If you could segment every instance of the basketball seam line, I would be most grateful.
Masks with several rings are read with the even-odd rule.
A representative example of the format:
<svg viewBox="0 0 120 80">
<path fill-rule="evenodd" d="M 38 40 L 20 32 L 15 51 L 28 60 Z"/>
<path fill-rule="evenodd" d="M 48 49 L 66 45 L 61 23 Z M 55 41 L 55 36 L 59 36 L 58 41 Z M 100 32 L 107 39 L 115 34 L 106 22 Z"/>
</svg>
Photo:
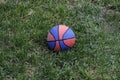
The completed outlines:
<svg viewBox="0 0 120 80">
<path fill-rule="evenodd" d="M 51 31 L 49 31 L 50 33 L 54 38 L 55 41 L 55 36 L 53 35 Z M 55 44 L 53 48 L 52 49 L 53 51 L 56 45 L 56 41 Z M 48 42 L 48 41 L 47 40 L 47 42 Z"/>
<path fill-rule="evenodd" d="M 54 39 L 56 39 L 55 36 L 52 34 L 51 30 L 49 31 L 52 35 L 54 37 Z M 55 25 L 59 27 L 59 25 Z M 58 40 L 59 40 L 59 37 L 58 37 Z M 58 36 L 59 36 L 59 35 Z"/>
<path fill-rule="evenodd" d="M 55 36 L 53 35 L 51 31 L 49 31 L 50 33 L 50 35 L 51 33 L 54 38 L 55 41 Z"/>
<path fill-rule="evenodd" d="M 57 30 L 58 33 L 56 34 L 58 34 L 58 40 L 57 39 L 55 42 L 55 44 L 54 51 L 57 43 L 56 42 L 57 41 L 58 41 L 59 46 L 61 50 L 60 43 L 59 39 L 59 24 Z"/>
<path fill-rule="evenodd" d="M 71 49 L 71 47 L 65 44 L 65 42 L 63 40 L 63 44 Z"/>
<path fill-rule="evenodd" d="M 68 26 L 68 28 L 64 33 L 62 36 L 62 40 L 64 37 L 64 36 L 70 28 Z"/>
<path fill-rule="evenodd" d="M 60 40 L 48 41 L 46 42 L 53 42 L 58 41 L 62 41 L 70 39 L 74 39 L 76 37 L 71 37 L 73 38 L 69 38 Z"/>
<path fill-rule="evenodd" d="M 58 39 L 59 41 L 59 36 L 60 38 L 59 33 L 59 24 L 58 27 Z M 60 42 L 60 40 L 59 42 L 58 40 L 60 49 L 61 51 L 62 49 Z"/>
</svg>

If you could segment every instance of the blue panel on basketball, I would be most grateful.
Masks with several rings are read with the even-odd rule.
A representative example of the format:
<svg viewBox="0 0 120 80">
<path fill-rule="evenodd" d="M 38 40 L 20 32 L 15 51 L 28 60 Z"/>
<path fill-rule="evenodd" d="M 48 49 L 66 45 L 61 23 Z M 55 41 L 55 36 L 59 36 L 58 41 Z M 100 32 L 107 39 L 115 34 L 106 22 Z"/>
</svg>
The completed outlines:
<svg viewBox="0 0 120 80">
<path fill-rule="evenodd" d="M 47 42 L 47 44 L 48 44 L 50 49 L 54 49 L 55 45 L 55 42 Z"/>
<path fill-rule="evenodd" d="M 66 50 L 71 48 L 67 46 L 66 46 L 63 41 L 60 41 L 61 50 Z"/>
<path fill-rule="evenodd" d="M 51 34 L 55 37 L 55 41 L 56 40 L 60 39 L 57 37 L 59 37 L 58 34 L 58 30 L 59 26 L 56 26 L 54 27 L 50 30 Z"/>
<path fill-rule="evenodd" d="M 69 28 L 70 29 L 66 31 L 63 37 L 63 39 L 66 39 L 75 37 L 75 35 L 73 31 Z"/>
</svg>

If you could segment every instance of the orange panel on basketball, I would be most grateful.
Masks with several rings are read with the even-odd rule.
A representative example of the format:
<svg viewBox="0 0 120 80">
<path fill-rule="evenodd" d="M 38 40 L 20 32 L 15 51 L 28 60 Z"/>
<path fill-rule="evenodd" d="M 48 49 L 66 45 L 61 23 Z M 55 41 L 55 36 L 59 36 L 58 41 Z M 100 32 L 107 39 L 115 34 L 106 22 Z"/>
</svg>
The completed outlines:
<svg viewBox="0 0 120 80">
<path fill-rule="evenodd" d="M 75 43 L 76 39 L 74 38 L 70 39 L 64 40 L 65 45 L 70 46 L 68 47 L 73 47 Z"/>
<path fill-rule="evenodd" d="M 47 40 L 48 41 L 54 41 L 55 40 L 52 34 L 50 33 L 48 33 Z"/>
<path fill-rule="evenodd" d="M 61 41 L 64 34 L 68 28 L 69 27 L 67 27 L 64 25 L 59 25 L 59 38 Z"/>
<path fill-rule="evenodd" d="M 54 51 L 60 51 L 60 46 L 59 41 L 56 41 L 56 45 L 55 46 Z"/>
</svg>

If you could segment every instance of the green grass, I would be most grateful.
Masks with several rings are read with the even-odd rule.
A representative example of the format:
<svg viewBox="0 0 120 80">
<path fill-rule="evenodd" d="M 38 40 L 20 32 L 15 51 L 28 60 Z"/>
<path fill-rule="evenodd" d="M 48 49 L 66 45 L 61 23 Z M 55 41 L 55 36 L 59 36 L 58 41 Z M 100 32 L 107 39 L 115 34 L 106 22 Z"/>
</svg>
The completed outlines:
<svg viewBox="0 0 120 80">
<path fill-rule="evenodd" d="M 7 2 L 0 2 L 0 80 L 119 80 L 120 78 L 120 0 L 91 0 L 93 1 L 87 0 L 7 0 Z M 51 28 L 58 24 L 64 24 L 70 27 L 75 33 L 77 41 L 74 47 L 70 50 L 57 53 L 52 51 L 48 49 L 46 42 L 46 37 L 48 32 Z"/>
</svg>

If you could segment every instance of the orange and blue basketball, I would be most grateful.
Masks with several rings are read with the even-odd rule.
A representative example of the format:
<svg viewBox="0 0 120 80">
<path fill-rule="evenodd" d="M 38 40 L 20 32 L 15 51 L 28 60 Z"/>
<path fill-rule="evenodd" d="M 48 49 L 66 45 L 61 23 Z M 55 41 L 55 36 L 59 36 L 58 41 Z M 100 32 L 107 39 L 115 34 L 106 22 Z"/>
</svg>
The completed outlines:
<svg viewBox="0 0 120 80">
<path fill-rule="evenodd" d="M 61 51 L 71 49 L 74 45 L 76 40 L 75 35 L 71 28 L 68 27 L 64 25 L 56 25 L 58 26 L 54 26 L 49 32 L 47 36 L 47 43 L 50 49 L 56 51 Z"/>
</svg>

